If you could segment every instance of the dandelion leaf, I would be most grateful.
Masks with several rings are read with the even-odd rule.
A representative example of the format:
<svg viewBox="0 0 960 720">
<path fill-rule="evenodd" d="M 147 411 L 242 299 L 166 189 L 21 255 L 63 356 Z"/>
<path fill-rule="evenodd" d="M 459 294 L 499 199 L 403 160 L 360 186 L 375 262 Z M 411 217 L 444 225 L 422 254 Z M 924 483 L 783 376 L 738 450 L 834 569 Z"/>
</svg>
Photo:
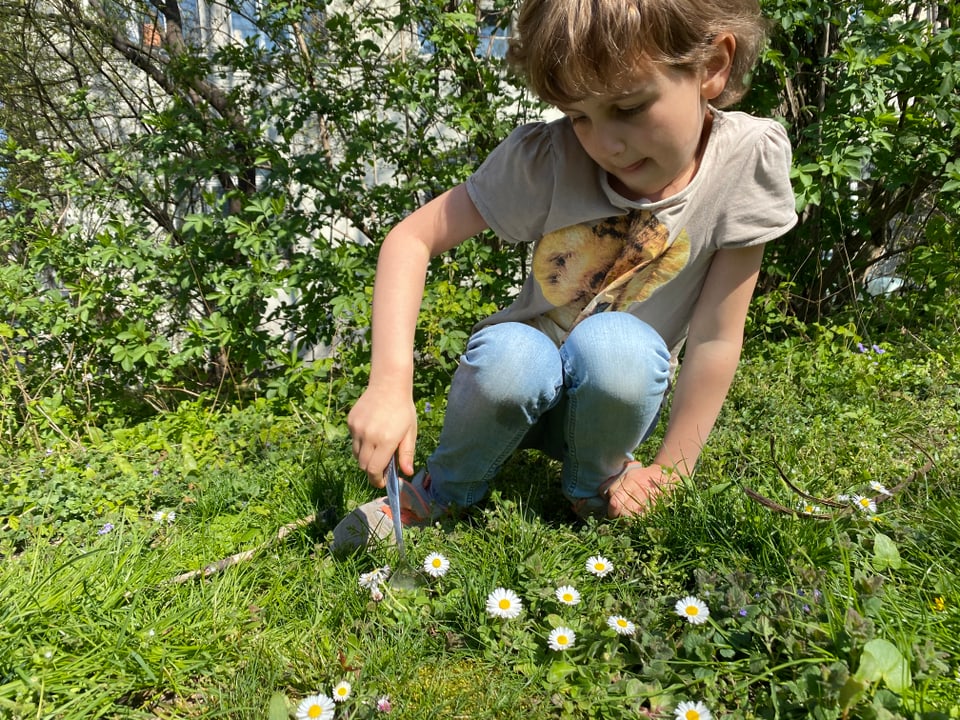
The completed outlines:
<svg viewBox="0 0 960 720">
<path fill-rule="evenodd" d="M 909 664 L 896 646 L 887 640 L 877 638 L 867 642 L 862 653 L 859 667 L 853 678 L 862 682 L 871 683 L 882 680 L 891 691 L 901 693 L 909 687 L 912 681 Z"/>
<path fill-rule="evenodd" d="M 902 561 L 896 544 L 890 537 L 882 533 L 878 533 L 874 539 L 874 549 L 872 563 L 875 570 L 880 571 L 887 569 L 897 570 L 901 567 Z"/>
</svg>

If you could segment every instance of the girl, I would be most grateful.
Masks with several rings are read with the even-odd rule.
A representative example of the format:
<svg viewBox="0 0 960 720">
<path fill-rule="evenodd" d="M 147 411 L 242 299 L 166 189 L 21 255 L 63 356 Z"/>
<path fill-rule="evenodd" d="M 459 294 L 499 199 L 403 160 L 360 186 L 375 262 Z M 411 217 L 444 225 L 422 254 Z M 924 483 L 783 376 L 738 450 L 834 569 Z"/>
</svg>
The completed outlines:
<svg viewBox="0 0 960 720">
<path fill-rule="evenodd" d="M 744 322 L 760 268 L 764 244 L 785 233 L 797 222 L 790 180 L 790 145 L 777 122 L 719 109 L 739 100 L 765 34 L 756 0 L 525 0 L 507 58 L 540 97 L 563 112 L 563 119 L 524 125 L 513 132 L 468 180 L 415 211 L 388 234 L 380 252 L 373 301 L 373 355 L 369 385 L 348 416 L 354 454 L 374 486 L 383 487 L 384 468 L 396 452 L 402 473 L 413 475 L 416 417 L 412 394 L 413 338 L 429 259 L 490 227 L 506 243 L 533 243 L 532 269 L 514 303 L 477 325 L 453 378 L 439 446 L 402 491 L 402 518 L 391 518 L 384 498 L 358 507 L 334 529 L 334 549 L 357 547 L 392 535 L 394 522 L 420 525 L 481 500 L 502 463 L 519 447 L 536 447 L 562 461 L 561 489 L 580 515 L 618 517 L 642 512 L 662 491 L 693 470 L 731 384 L 741 353 Z M 649 461 L 634 461 L 633 452 L 654 428 L 684 346 L 663 442 Z"/>
</svg>

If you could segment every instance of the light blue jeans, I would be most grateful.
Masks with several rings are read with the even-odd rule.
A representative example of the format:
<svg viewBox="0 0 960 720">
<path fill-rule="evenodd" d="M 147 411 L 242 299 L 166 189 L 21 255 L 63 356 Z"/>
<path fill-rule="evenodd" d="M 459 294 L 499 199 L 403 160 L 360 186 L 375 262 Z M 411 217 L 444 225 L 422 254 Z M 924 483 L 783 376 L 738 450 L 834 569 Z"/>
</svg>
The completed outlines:
<svg viewBox="0 0 960 720">
<path fill-rule="evenodd" d="M 523 323 L 505 323 L 484 327 L 471 337 L 453 379 L 439 444 L 426 463 L 430 479 L 428 494 L 440 506 L 466 508 L 484 498 L 490 483 L 508 457 L 520 447 L 533 447 L 562 462 L 561 483 L 563 493 L 580 515 L 606 515 L 608 501 L 600 495 L 599 487 L 633 459 L 632 451 L 654 431 L 668 383 L 671 356 L 663 340 L 651 326 L 623 311 L 592 315 L 577 325 L 559 349 L 544 333 Z"/>
</svg>

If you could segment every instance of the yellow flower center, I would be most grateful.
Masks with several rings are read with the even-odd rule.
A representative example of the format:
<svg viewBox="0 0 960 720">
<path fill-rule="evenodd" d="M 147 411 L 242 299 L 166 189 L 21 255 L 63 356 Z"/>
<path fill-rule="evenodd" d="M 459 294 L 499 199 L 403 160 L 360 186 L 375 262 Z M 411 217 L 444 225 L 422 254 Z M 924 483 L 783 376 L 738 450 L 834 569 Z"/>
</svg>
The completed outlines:
<svg viewBox="0 0 960 720">
<path fill-rule="evenodd" d="M 685 712 L 684 716 L 685 720 L 700 720 L 700 713 L 694 709 L 690 709 Z"/>
<path fill-rule="evenodd" d="M 695 605 L 688 605 L 685 610 L 686 614 L 692 616 L 697 616 L 699 613 L 699 608 Z M 697 714 L 696 717 L 700 717 Z M 690 711 L 693 712 L 695 711 Z"/>
<path fill-rule="evenodd" d="M 569 593 L 564 593 L 563 596 L 563 601 L 568 603 L 573 601 L 573 596 Z"/>
<path fill-rule="evenodd" d="M 605 568 L 606 566 L 602 563 L 597 563 L 594 565 L 594 569 L 599 572 L 602 572 Z"/>
<path fill-rule="evenodd" d="M 435 568 L 440 568 L 442 564 L 440 559 L 435 557 L 432 561 L 432 566 Z"/>
<path fill-rule="evenodd" d="M 627 626 L 627 622 L 624 618 L 620 618 L 616 620 L 617 625 L 622 628 L 626 628 Z"/>
<path fill-rule="evenodd" d="M 557 643 L 557 644 L 562 646 L 568 644 L 568 637 L 565 635 L 558 635 L 556 639 Z"/>
<path fill-rule="evenodd" d="M 507 598 L 502 598 L 498 603 L 500 610 L 508 610 L 511 606 L 511 601 Z"/>
<path fill-rule="evenodd" d="M 314 704 L 309 707 L 307 714 L 309 718 L 317 718 L 321 716 L 323 711 L 323 708 L 317 704 Z"/>
<path fill-rule="evenodd" d="M 870 499 L 868 498 L 863 498 L 859 501 L 863 507 L 868 507 L 870 504 Z"/>
</svg>

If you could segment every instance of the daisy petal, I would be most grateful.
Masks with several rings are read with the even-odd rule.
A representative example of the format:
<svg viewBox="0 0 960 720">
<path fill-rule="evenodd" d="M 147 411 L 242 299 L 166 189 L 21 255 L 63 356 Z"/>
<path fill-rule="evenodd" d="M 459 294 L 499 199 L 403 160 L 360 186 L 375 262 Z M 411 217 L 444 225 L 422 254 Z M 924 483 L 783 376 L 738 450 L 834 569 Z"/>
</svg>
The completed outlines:
<svg viewBox="0 0 960 720">
<path fill-rule="evenodd" d="M 706 622 L 709 615 L 709 609 L 705 603 L 695 596 L 687 596 L 675 602 L 675 613 L 692 624 L 698 625 Z"/>
<path fill-rule="evenodd" d="M 517 617 L 522 610 L 522 603 L 519 597 L 511 590 L 500 587 L 496 589 L 488 595 L 486 603 L 486 611 L 490 616 L 506 619 L 512 619 Z"/>
</svg>

